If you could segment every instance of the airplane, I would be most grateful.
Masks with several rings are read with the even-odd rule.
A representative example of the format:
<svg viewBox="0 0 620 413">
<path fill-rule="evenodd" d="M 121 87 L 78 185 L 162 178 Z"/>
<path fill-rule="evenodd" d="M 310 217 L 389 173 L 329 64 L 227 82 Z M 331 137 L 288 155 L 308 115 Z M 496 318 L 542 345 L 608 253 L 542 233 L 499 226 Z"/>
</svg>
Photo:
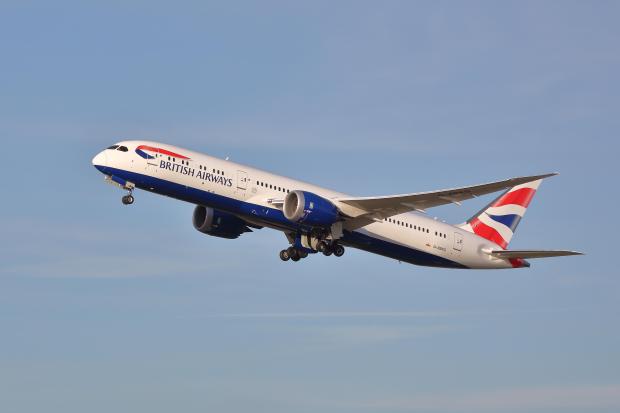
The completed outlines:
<svg viewBox="0 0 620 413">
<path fill-rule="evenodd" d="M 500 269 L 530 267 L 529 259 L 583 254 L 575 251 L 559 250 L 508 250 L 507 246 L 543 179 L 556 175 L 552 173 L 514 178 L 478 185 L 426 192 L 374 197 L 355 197 L 244 165 L 164 143 L 131 140 L 117 143 L 98 153 L 92 160 L 94 167 L 105 175 L 105 180 L 128 192 L 121 198 L 124 205 L 134 204 L 133 192 L 136 188 L 195 204 L 192 220 L 194 228 L 204 234 L 227 239 L 234 239 L 255 229 L 270 228 L 284 232 L 289 246 L 278 253 L 282 261 L 298 261 L 312 254 L 341 257 L 348 246 L 415 265 L 446 268 L 475 269 Z M 463 201 L 503 190 L 498 197 L 464 223 L 453 225 L 426 216 L 426 209 L 448 204 L 459 204 Z"/>
</svg>

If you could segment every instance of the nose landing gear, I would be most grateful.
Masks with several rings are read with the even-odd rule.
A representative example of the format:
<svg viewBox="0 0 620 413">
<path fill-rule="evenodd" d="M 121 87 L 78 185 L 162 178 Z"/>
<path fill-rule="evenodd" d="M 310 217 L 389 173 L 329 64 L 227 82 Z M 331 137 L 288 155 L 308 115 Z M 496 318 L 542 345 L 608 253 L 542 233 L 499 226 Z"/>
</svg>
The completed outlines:
<svg viewBox="0 0 620 413">
<path fill-rule="evenodd" d="M 134 198 L 131 191 L 126 195 L 121 198 L 123 205 L 130 205 L 134 203 Z"/>
</svg>

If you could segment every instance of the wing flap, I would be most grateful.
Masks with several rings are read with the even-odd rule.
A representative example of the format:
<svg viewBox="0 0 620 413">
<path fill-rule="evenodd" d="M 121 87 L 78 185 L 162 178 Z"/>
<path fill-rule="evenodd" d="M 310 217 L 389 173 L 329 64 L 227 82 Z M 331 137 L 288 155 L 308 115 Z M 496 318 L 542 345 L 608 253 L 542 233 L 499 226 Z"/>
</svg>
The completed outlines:
<svg viewBox="0 0 620 413">
<path fill-rule="evenodd" d="M 490 256 L 491 255 L 498 258 L 507 259 L 513 259 L 517 258 L 526 259 L 540 258 L 553 257 L 565 256 L 578 255 L 583 255 L 583 253 L 575 251 L 565 250 L 495 250 L 490 252 Z"/>
</svg>

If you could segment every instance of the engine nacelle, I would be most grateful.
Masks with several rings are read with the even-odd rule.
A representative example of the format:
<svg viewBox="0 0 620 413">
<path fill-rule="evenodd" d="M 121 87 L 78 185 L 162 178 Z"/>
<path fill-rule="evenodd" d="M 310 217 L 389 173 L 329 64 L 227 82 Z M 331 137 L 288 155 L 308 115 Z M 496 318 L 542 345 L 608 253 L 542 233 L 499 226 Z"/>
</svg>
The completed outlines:
<svg viewBox="0 0 620 413">
<path fill-rule="evenodd" d="M 335 205 L 328 200 L 310 192 L 296 190 L 288 193 L 284 199 L 283 212 L 285 217 L 292 222 L 301 223 L 314 226 L 328 227 L 338 221 L 339 217 L 339 212 Z"/>
<path fill-rule="evenodd" d="M 202 233 L 213 236 L 230 239 L 238 238 L 242 233 L 253 231 L 247 226 L 245 221 L 235 216 L 209 207 L 201 206 L 196 206 L 193 215 L 193 225 L 195 229 Z"/>
</svg>

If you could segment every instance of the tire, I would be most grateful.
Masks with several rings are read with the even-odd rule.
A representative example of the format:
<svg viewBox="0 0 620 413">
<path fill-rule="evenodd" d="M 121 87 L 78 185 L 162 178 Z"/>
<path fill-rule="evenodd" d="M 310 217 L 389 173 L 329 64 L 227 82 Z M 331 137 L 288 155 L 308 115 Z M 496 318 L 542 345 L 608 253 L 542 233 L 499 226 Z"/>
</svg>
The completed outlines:
<svg viewBox="0 0 620 413">
<path fill-rule="evenodd" d="M 287 261 L 291 258 L 290 257 L 287 250 L 285 249 L 280 251 L 279 256 L 282 261 Z"/>
<path fill-rule="evenodd" d="M 334 254 L 336 257 L 340 257 L 344 255 L 345 251 L 345 249 L 342 245 L 336 244 L 333 249 L 334 249 Z"/>
<path fill-rule="evenodd" d="M 295 255 L 291 257 L 291 260 L 295 262 L 298 262 L 300 259 L 301 258 L 297 255 Z"/>
<path fill-rule="evenodd" d="M 304 250 L 300 250 L 299 249 L 298 254 L 300 257 L 301 258 L 306 258 L 308 256 L 308 252 Z"/>
<path fill-rule="evenodd" d="M 323 253 L 324 253 L 329 250 L 329 248 L 328 244 L 324 241 L 320 241 L 317 246 L 317 251 Z"/>
</svg>

